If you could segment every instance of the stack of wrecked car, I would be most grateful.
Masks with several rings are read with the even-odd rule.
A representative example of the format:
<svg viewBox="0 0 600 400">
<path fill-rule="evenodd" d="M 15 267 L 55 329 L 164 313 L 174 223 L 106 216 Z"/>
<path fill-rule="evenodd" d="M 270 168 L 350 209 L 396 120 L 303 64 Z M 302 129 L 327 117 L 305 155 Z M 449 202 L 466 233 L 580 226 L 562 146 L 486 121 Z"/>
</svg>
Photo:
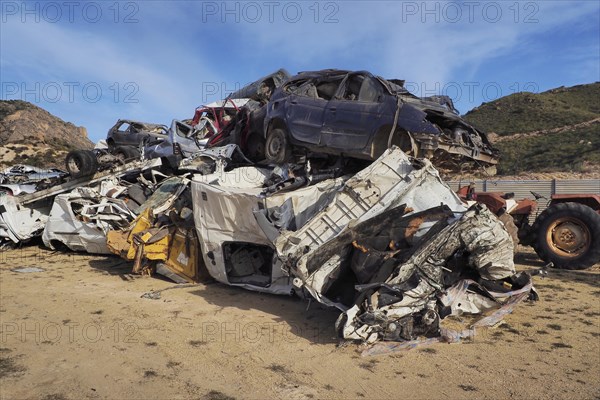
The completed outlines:
<svg viewBox="0 0 600 400">
<path fill-rule="evenodd" d="M 57 185 L 49 187 L 43 186 L 39 190 L 35 186 L 32 191 L 22 190 L 18 192 L 9 187 L 0 186 L 0 247 L 16 246 L 43 235 L 49 247 L 65 247 L 73 249 L 82 248 L 104 252 L 104 246 L 92 244 L 102 242 L 108 224 L 117 224 L 128 218 L 132 210 L 139 206 L 155 188 L 159 180 L 165 178 L 158 170 L 161 165 L 160 160 L 150 160 L 145 162 L 137 161 L 127 164 L 117 166 L 90 176 L 67 180 L 62 175 Z"/>
<path fill-rule="evenodd" d="M 172 120 L 171 128 L 138 123 L 161 132 L 146 136 L 139 145 L 142 161 L 110 168 L 110 164 L 83 177 L 71 174 L 71 180 L 50 190 L 17 196 L 5 191 L 0 200 L 0 238 L 18 243 L 40 235 L 48 247 L 117 255 L 133 263 L 134 274 L 160 274 L 178 282 L 202 282 L 209 279 L 255 291 L 313 299 L 341 311 L 335 327 L 341 338 L 366 342 L 389 341 L 415 345 L 417 339 L 453 341 L 472 336 L 474 330 L 451 331 L 443 327 L 444 319 L 464 313 L 479 314 L 497 310 L 477 323 L 477 327 L 489 326 L 523 299 L 536 297 L 529 274 L 516 274 L 513 262 L 514 243 L 501 222 L 483 205 L 468 207 L 442 180 L 434 165 L 444 168 L 460 168 L 467 163 L 494 165 L 499 156 L 484 134 L 461 119 L 448 97 L 417 98 L 403 87 L 403 81 L 382 79 L 367 72 L 330 70 L 302 73 L 292 78 L 282 69 L 247 86 L 221 102 L 199 107 L 191 121 Z M 96 150 L 95 157 L 105 157 L 118 145 L 116 141 L 105 151 Z M 120 120 L 109 139 L 119 138 Z M 389 351 L 390 347 L 373 349 L 373 353 Z M 166 160 L 171 168 L 160 168 Z"/>
<path fill-rule="evenodd" d="M 535 297 L 529 274 L 516 274 L 513 262 L 513 242 L 502 223 L 483 206 L 468 208 L 444 182 L 429 161 L 410 158 L 394 146 L 373 163 L 356 173 L 339 176 L 316 170 L 294 171 L 291 165 L 268 167 L 245 166 L 227 169 L 224 162 L 207 174 L 195 174 L 189 183 L 192 196 L 179 203 L 163 202 L 160 210 L 150 208 L 126 229 L 108 232 L 109 246 L 114 253 L 134 262 L 134 272 L 160 273 L 180 282 L 194 282 L 209 276 L 221 283 L 267 293 L 295 295 L 316 300 L 342 311 L 336 327 L 341 338 L 366 341 L 411 341 L 422 335 L 446 339 L 452 335 L 439 324 L 445 317 L 467 313 L 478 314 L 494 309 L 506 311 L 527 296 Z M 174 245 L 176 232 L 186 239 L 186 246 Z M 186 178 L 178 178 L 180 187 L 187 186 Z M 190 204 L 193 210 L 194 223 L 190 224 Z M 452 340 L 468 336 L 455 333 Z M 188 229 L 195 226 L 195 235 Z"/>
</svg>

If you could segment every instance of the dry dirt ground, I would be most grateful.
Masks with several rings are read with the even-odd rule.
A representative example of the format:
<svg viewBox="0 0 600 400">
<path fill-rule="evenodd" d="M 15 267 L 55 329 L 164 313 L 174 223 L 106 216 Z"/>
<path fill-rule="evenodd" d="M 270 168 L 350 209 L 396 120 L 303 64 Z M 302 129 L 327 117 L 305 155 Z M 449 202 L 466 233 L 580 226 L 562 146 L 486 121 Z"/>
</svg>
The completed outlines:
<svg viewBox="0 0 600 400">
<path fill-rule="evenodd" d="M 56 253 L 34 246 L 0 253 L 0 398 L 5 399 L 80 399 L 89 398 L 130 399 L 181 399 L 312 398 L 348 399 L 352 398 L 545 399 L 600 399 L 600 267 L 585 271 L 550 271 L 548 278 L 534 277 L 541 301 L 521 304 L 500 326 L 490 329 L 470 343 L 439 345 L 375 357 L 361 357 L 362 344 L 338 345 L 333 328 L 337 312 L 312 304 L 307 311 L 307 302 L 295 298 L 266 295 L 215 284 L 179 287 L 161 292 L 161 299 L 142 298 L 143 293 L 176 286 L 167 280 L 129 275 L 131 266 L 118 258 Z M 520 270 L 542 266 L 533 253 L 525 250 L 517 256 Z M 19 273 L 11 269 L 29 266 L 43 268 L 43 272 Z"/>
</svg>

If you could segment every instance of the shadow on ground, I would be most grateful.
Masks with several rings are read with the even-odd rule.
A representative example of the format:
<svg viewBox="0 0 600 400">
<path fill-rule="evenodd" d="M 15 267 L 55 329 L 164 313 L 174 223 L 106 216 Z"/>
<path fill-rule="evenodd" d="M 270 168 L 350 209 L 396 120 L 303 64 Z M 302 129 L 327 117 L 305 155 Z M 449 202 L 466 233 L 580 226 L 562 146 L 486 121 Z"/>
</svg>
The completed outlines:
<svg viewBox="0 0 600 400">
<path fill-rule="evenodd" d="M 115 256 L 98 256 L 89 261 L 89 266 L 93 269 L 106 274 L 118 276 L 125 281 L 130 281 L 136 278 L 139 275 L 132 274 L 132 270 L 133 262 L 127 261 Z"/>
<path fill-rule="evenodd" d="M 547 269 L 549 280 L 555 280 L 565 282 L 583 283 L 591 286 L 594 288 L 600 288 L 600 274 L 597 273 L 600 271 L 600 265 L 596 264 L 595 266 L 582 270 L 573 270 L 561 269 L 552 267 Z M 534 251 L 521 251 L 515 254 L 515 264 L 518 264 L 531 267 L 531 270 L 536 270 L 543 267 L 547 264 L 540 259 Z"/>
<path fill-rule="evenodd" d="M 289 335 L 303 338 L 314 343 L 325 344 L 339 342 L 335 330 L 335 322 L 341 312 L 337 309 L 326 307 L 315 301 L 304 300 L 297 297 L 259 293 L 236 287 L 232 287 L 218 283 L 201 285 L 202 289 L 194 290 L 188 293 L 200 296 L 209 303 L 223 309 L 228 308 L 234 308 L 244 311 L 257 310 L 263 313 L 272 315 L 275 323 L 284 323 L 289 325 Z"/>
</svg>

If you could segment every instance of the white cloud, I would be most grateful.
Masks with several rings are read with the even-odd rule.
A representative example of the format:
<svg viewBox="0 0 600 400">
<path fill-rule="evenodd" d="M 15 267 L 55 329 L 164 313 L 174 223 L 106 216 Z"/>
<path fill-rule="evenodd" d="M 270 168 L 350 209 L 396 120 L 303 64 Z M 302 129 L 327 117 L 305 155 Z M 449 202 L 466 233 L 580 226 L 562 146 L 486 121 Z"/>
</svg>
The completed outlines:
<svg viewBox="0 0 600 400">
<path fill-rule="evenodd" d="M 193 112 L 193 107 L 199 103 L 197 91 L 190 90 L 190 84 L 197 83 L 199 79 L 219 81 L 217 77 L 201 59 L 192 60 L 182 65 L 168 65 L 179 61 L 177 57 L 170 57 L 170 52 L 185 52 L 172 44 L 153 42 L 155 53 L 139 52 L 110 35 L 102 35 L 79 29 L 75 29 L 59 24 L 44 23 L 24 24 L 19 21 L 9 21 L 2 26 L 2 69 L 14 71 L 11 78 L 3 77 L 3 81 L 22 78 L 26 88 L 33 88 L 38 85 L 57 85 L 63 89 L 63 95 L 59 98 L 64 108 L 75 108 L 68 94 L 70 82 L 76 82 L 74 103 L 81 102 L 76 108 L 88 110 L 77 123 L 92 125 L 91 119 L 97 120 L 103 117 L 96 113 L 102 108 L 112 110 L 103 121 L 107 130 L 117 117 L 151 120 L 162 118 L 156 122 L 170 122 L 161 119 L 189 117 Z M 102 91 L 101 102 L 95 103 L 85 100 L 82 88 L 86 84 L 90 84 L 90 98 L 96 98 L 94 87 L 100 87 Z M 44 104 L 43 92 L 40 106 L 58 108 L 58 104 Z M 34 97 L 30 95 L 26 100 L 32 101 Z M 127 100 L 138 100 L 133 104 Z M 130 81 L 133 85 L 126 86 Z M 102 102 L 105 107 L 99 107 Z"/>
</svg>

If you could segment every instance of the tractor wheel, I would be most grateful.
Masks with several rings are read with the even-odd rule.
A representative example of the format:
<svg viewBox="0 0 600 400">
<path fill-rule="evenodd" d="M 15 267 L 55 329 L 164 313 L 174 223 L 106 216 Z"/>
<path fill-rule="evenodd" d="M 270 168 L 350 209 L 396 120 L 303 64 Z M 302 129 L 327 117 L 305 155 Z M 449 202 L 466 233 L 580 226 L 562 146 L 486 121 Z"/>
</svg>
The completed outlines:
<svg viewBox="0 0 600 400">
<path fill-rule="evenodd" d="M 65 160 L 66 168 L 71 177 L 76 178 L 92 175 L 97 171 L 98 166 L 95 153 L 88 150 L 75 150 L 68 153 Z"/>
<path fill-rule="evenodd" d="M 568 202 L 553 205 L 549 207 L 538 217 L 533 226 L 532 230 L 536 236 L 533 242 L 533 247 L 540 258 L 546 262 L 552 262 L 557 268 L 572 269 L 585 269 L 600 261 L 600 215 L 590 207 L 576 203 Z"/>
<path fill-rule="evenodd" d="M 267 160 L 277 164 L 281 164 L 289 161 L 291 157 L 291 148 L 289 144 L 287 134 L 283 129 L 275 128 L 270 131 L 266 140 L 265 147 L 265 155 Z"/>
</svg>

